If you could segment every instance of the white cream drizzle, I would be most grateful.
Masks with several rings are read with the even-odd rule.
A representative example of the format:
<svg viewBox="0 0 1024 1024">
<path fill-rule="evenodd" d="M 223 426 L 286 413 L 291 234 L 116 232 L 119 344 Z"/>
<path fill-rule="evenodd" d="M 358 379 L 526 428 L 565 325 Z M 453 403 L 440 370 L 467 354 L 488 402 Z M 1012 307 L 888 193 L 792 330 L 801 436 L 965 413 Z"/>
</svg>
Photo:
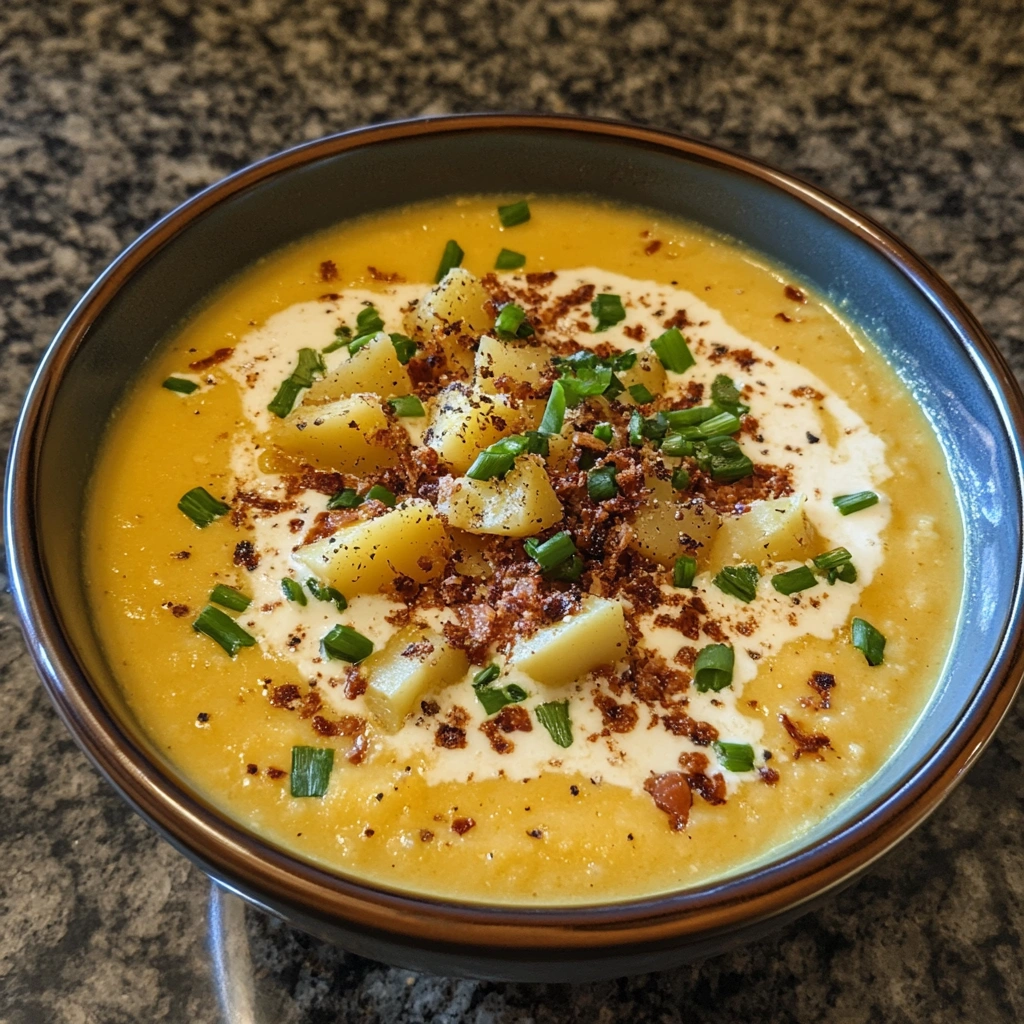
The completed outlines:
<svg viewBox="0 0 1024 1024">
<path fill-rule="evenodd" d="M 754 603 L 748 605 L 717 590 L 706 573 L 696 579 L 696 591 L 736 648 L 733 686 L 716 694 L 688 691 L 688 715 L 716 726 L 722 739 L 750 743 L 760 754 L 761 722 L 737 710 L 745 685 L 757 676 L 759 660 L 801 636 L 829 638 L 848 622 L 852 609 L 882 563 L 890 508 L 883 492 L 880 503 L 849 518 L 839 515 L 831 503 L 834 495 L 878 488 L 890 475 L 883 442 L 849 406 L 813 373 L 733 329 L 719 312 L 688 291 L 591 268 L 560 271 L 552 284 L 535 289 L 555 297 L 585 283 L 621 296 L 627 311 L 627 321 L 598 335 L 575 332 L 576 309 L 567 318 L 563 329 L 582 344 L 606 342 L 621 349 L 642 347 L 623 333 L 623 326 L 643 324 L 648 339 L 661 333 L 664 319 L 682 308 L 696 326 L 685 329 L 698 363 L 683 375 L 669 374 L 670 389 L 696 379 L 709 387 L 717 373 L 728 373 L 740 387 L 751 386 L 746 400 L 759 423 L 761 443 L 744 436 L 740 443 L 754 461 L 789 467 L 794 491 L 806 495 L 806 513 L 827 547 L 844 546 L 852 552 L 859 573 L 857 584 L 817 588 L 796 599 L 777 594 L 764 574 Z M 515 751 L 499 756 L 477 726 L 484 718 L 467 678 L 434 696 L 444 711 L 457 704 L 471 713 L 465 749 L 437 749 L 433 739 L 438 719 L 412 716 L 396 736 L 371 731 L 371 756 L 424 760 L 428 782 L 506 777 L 523 780 L 548 771 L 574 773 L 640 791 L 649 773 L 673 770 L 682 751 L 701 749 L 657 724 L 650 729 L 652 712 L 641 704 L 635 730 L 602 739 L 602 719 L 590 696 L 592 681 L 545 688 L 511 668 L 500 682 L 518 682 L 531 694 L 524 707 L 569 696 L 575 741 L 567 750 L 555 746 L 543 727 L 512 734 Z M 338 621 L 352 626 L 381 646 L 396 630 L 384 617 L 400 606 L 381 596 L 355 596 L 344 613 L 311 598 L 305 607 L 283 600 L 279 582 L 288 575 L 306 578 L 289 557 L 299 537 L 289 531 L 288 521 L 299 516 L 308 525 L 326 506 L 326 496 L 308 491 L 298 497 L 299 509 L 255 518 L 253 540 L 261 560 L 247 581 L 255 599 L 241 619 L 267 653 L 281 660 L 286 676 L 273 682 L 316 681 L 324 698 L 340 713 L 366 714 L 362 699 L 347 700 L 338 685 L 344 665 L 320 659 L 319 640 Z M 352 324 L 364 304 L 375 304 L 389 332 L 402 330 L 403 308 L 424 295 L 429 285 L 403 284 L 379 293 L 352 289 L 335 300 L 297 303 L 243 336 L 223 368 L 242 386 L 244 420 L 232 441 L 232 466 L 241 489 L 281 498 L 278 479 L 259 472 L 252 438 L 267 431 L 273 415 L 265 408 L 295 365 L 298 348 L 328 346 L 339 323 Z M 672 628 L 656 627 L 652 614 L 642 621 L 647 645 L 670 661 L 686 640 Z M 749 350 L 757 360 L 746 369 L 731 360 L 714 363 L 707 357 L 719 346 Z M 437 627 L 455 616 L 443 609 L 416 615 Z M 723 772 L 730 790 L 755 775 Z M 329 371 L 348 358 L 344 348 L 325 357 Z M 825 395 L 822 401 L 794 395 L 801 387 Z M 753 620 L 757 624 L 745 636 L 735 626 Z M 412 425 L 414 443 L 422 432 L 423 422 Z M 798 564 L 781 562 L 774 572 Z M 824 423 L 818 404 L 832 422 Z"/>
</svg>

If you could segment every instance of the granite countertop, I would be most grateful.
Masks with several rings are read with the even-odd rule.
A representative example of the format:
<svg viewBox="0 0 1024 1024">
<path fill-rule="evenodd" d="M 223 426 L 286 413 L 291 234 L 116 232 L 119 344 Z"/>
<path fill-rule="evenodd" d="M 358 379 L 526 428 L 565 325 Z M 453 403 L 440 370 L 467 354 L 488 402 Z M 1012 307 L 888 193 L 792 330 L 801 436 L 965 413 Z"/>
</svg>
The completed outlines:
<svg viewBox="0 0 1024 1024">
<path fill-rule="evenodd" d="M 953 4 L 880 0 L 711 3 L 595 0 L 411 0 L 407 2 L 290 0 L 5 1 L 0 7 L 0 437 L 4 450 L 32 370 L 63 316 L 101 268 L 147 225 L 193 192 L 252 160 L 314 136 L 373 121 L 431 113 L 515 108 L 605 115 L 676 129 L 773 163 L 833 191 L 899 234 L 958 289 L 1024 379 L 1024 20 L 1017 0 Z M 856 885 L 781 933 L 708 962 L 661 974 L 580 986 L 501 985 L 418 976 L 347 955 L 230 902 L 219 906 L 230 926 L 248 938 L 262 1018 L 279 1022 L 648 1022 L 991 1021 L 1024 1019 L 1024 775 L 1024 719 L 1018 707 L 968 778 L 935 816 Z M 143 825 L 99 778 L 59 724 L 36 680 L 5 593 L 0 606 L 0 1016 L 7 1024 L 220 1021 L 207 936 L 207 884 L 203 876 Z"/>
</svg>

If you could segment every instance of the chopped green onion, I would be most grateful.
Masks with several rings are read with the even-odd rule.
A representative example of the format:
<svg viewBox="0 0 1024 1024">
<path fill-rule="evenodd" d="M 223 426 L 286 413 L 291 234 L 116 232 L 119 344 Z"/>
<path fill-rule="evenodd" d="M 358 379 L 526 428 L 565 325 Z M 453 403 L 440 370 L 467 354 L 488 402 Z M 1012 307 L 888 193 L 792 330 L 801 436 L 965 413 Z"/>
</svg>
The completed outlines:
<svg viewBox="0 0 1024 1024">
<path fill-rule="evenodd" d="M 415 341 L 400 333 L 393 333 L 389 335 L 399 361 L 402 365 L 406 365 L 414 355 L 417 347 Z"/>
<path fill-rule="evenodd" d="M 851 630 L 853 646 L 862 651 L 870 666 L 876 666 L 882 663 L 884 651 L 886 644 L 886 637 L 872 625 L 863 619 L 856 617 L 852 619 Z"/>
<path fill-rule="evenodd" d="M 199 388 L 198 384 L 190 380 L 172 376 L 163 381 L 162 387 L 166 389 L 180 394 L 187 395 L 191 394 Z"/>
<path fill-rule="evenodd" d="M 352 488 L 344 488 L 331 497 L 327 503 L 327 508 L 331 510 L 342 508 L 352 508 L 356 507 L 362 503 L 364 499 Z"/>
<path fill-rule="evenodd" d="M 559 434 L 563 427 L 566 408 L 566 397 L 562 381 L 555 381 L 552 388 L 539 429 L 542 434 Z"/>
<path fill-rule="evenodd" d="M 670 456 L 689 456 L 694 454 L 695 448 L 694 441 L 685 437 L 679 432 L 673 431 L 665 434 L 661 445 L 661 449 L 664 454 Z"/>
<path fill-rule="evenodd" d="M 527 200 L 522 200 L 497 208 L 501 225 L 506 228 L 517 226 L 530 220 L 530 210 Z"/>
<path fill-rule="evenodd" d="M 266 408 L 280 418 L 284 418 L 290 413 L 301 389 L 311 387 L 315 379 L 324 375 L 326 369 L 321 353 L 311 348 L 303 348 L 299 350 L 296 369 L 292 373 L 280 386 L 276 396 Z"/>
<path fill-rule="evenodd" d="M 620 492 L 616 480 L 618 469 L 615 465 L 609 464 L 599 468 L 591 469 L 587 475 L 587 488 L 590 499 L 595 502 L 599 502 L 613 498 Z"/>
<path fill-rule="evenodd" d="M 284 578 L 281 582 L 281 587 L 284 594 L 288 600 L 303 606 L 307 606 L 307 599 L 304 590 L 299 582 L 291 578 Z"/>
<path fill-rule="evenodd" d="M 347 601 L 343 594 L 333 587 L 320 583 L 315 578 L 311 577 L 306 580 L 306 587 L 316 600 L 334 603 L 339 612 L 345 611 L 347 607 Z"/>
<path fill-rule="evenodd" d="M 627 430 L 629 443 L 633 446 L 638 446 L 642 445 L 645 437 L 644 430 L 644 419 L 638 410 L 634 409 L 631 414 Z"/>
<path fill-rule="evenodd" d="M 625 319 L 626 314 L 619 295 L 604 293 L 597 296 L 591 303 L 591 310 L 598 322 L 593 331 L 600 332 L 611 327 Z"/>
<path fill-rule="evenodd" d="M 685 490 L 689 487 L 691 480 L 690 474 L 685 467 L 679 466 L 673 470 L 671 481 L 672 489 L 679 490 Z"/>
<path fill-rule="evenodd" d="M 577 549 L 569 533 L 565 531 L 560 531 L 542 543 L 538 543 L 534 538 L 529 538 L 523 543 L 529 557 L 538 563 L 542 571 L 546 572 L 554 569 L 577 554 Z"/>
<path fill-rule="evenodd" d="M 584 562 L 581 556 L 577 553 L 554 568 L 543 573 L 545 579 L 553 581 L 575 582 L 579 580 L 584 570 Z"/>
<path fill-rule="evenodd" d="M 749 406 L 740 401 L 740 392 L 733 380 L 724 374 L 719 374 L 714 380 L 711 387 L 712 401 L 721 408 L 738 416 L 749 412 Z"/>
<path fill-rule="evenodd" d="M 182 496 L 177 505 L 178 509 L 186 515 L 197 527 L 204 528 L 231 510 L 229 505 L 217 499 L 202 487 L 195 487 Z"/>
<path fill-rule="evenodd" d="M 536 454 L 546 458 L 548 457 L 550 448 L 549 439 L 546 434 L 538 430 L 530 430 L 524 435 L 526 443 L 525 452 L 532 454 Z"/>
<path fill-rule="evenodd" d="M 628 391 L 633 400 L 639 404 L 645 404 L 654 400 L 655 396 L 651 393 L 647 387 L 642 384 L 636 384 L 629 386 Z"/>
<path fill-rule="evenodd" d="M 215 641 L 233 658 L 242 647 L 254 646 L 256 642 L 255 638 L 248 633 L 233 619 L 212 605 L 206 605 L 192 625 L 194 630 L 207 636 Z"/>
<path fill-rule="evenodd" d="M 678 588 L 687 588 L 692 587 L 696 573 L 697 565 L 696 559 L 690 556 L 684 555 L 677 558 L 674 564 L 673 573 L 673 585 Z"/>
<path fill-rule="evenodd" d="M 835 568 L 852 561 L 852 555 L 847 548 L 842 547 L 838 547 L 813 558 L 812 560 L 815 566 L 820 569 L 825 570 Z"/>
<path fill-rule="evenodd" d="M 500 675 L 500 668 L 497 664 L 492 662 L 479 672 L 474 675 L 472 682 L 473 686 L 486 686 L 496 680 Z"/>
<path fill-rule="evenodd" d="M 611 424 L 607 422 L 603 422 L 596 425 L 593 430 L 593 436 L 607 444 L 611 443 L 613 439 L 613 430 Z"/>
<path fill-rule="evenodd" d="M 217 584 L 213 589 L 208 600 L 214 603 L 238 612 L 245 611 L 251 603 L 251 599 L 232 587 L 221 584 Z"/>
<path fill-rule="evenodd" d="M 321 647 L 323 655 L 330 659 L 345 661 L 351 663 L 359 663 L 369 656 L 374 650 L 373 641 L 349 626 L 339 624 L 333 627 L 321 640 Z"/>
<path fill-rule="evenodd" d="M 377 309 L 372 304 L 363 307 L 357 315 L 355 334 L 359 336 L 367 334 L 374 334 L 384 330 L 384 323 Z"/>
<path fill-rule="evenodd" d="M 694 665 L 694 685 L 698 692 L 719 691 L 731 685 L 734 666 L 734 651 L 731 646 L 723 644 L 713 644 L 705 647 L 698 653 Z"/>
<path fill-rule="evenodd" d="M 694 455 L 700 468 L 714 480 L 720 482 L 732 482 L 753 474 L 753 464 L 733 438 L 724 435 L 710 438 L 695 445 Z"/>
<path fill-rule="evenodd" d="M 380 332 L 371 332 L 357 337 L 349 343 L 348 348 L 350 356 L 354 356 L 369 344 L 373 339 L 377 337 Z"/>
<path fill-rule="evenodd" d="M 502 247 L 496 259 L 495 266 L 495 270 L 513 270 L 518 269 L 524 266 L 526 261 L 526 256 L 522 254 Z"/>
<path fill-rule="evenodd" d="M 323 354 L 328 354 L 348 345 L 352 338 L 352 330 L 346 326 L 342 325 L 335 329 L 335 340 L 321 350 Z"/>
<path fill-rule="evenodd" d="M 669 426 L 676 430 L 701 423 L 719 414 L 722 410 L 713 405 L 668 411 L 664 414 Z"/>
<path fill-rule="evenodd" d="M 740 566 L 725 566 L 713 579 L 713 583 L 722 591 L 747 603 L 754 600 L 760 573 L 755 565 L 742 565 Z"/>
<path fill-rule="evenodd" d="M 858 575 L 856 568 L 852 563 L 846 563 L 838 567 L 827 571 L 827 578 L 829 583 L 833 584 L 836 579 L 849 584 L 856 582 Z"/>
<path fill-rule="evenodd" d="M 327 792 L 332 771 L 335 751 L 330 748 L 318 748 L 306 746 L 293 746 L 292 751 L 292 758 L 290 778 L 290 793 L 293 798 L 323 797 Z"/>
<path fill-rule="evenodd" d="M 465 474 L 472 479 L 486 480 L 496 477 L 502 478 L 511 468 L 516 457 L 525 453 L 546 454 L 547 440 L 539 431 L 532 431 L 525 435 L 511 435 L 499 441 L 480 452 Z"/>
<path fill-rule="evenodd" d="M 723 412 L 690 428 L 685 428 L 697 432 L 695 439 L 705 439 L 718 436 L 729 435 L 739 430 L 741 425 L 739 420 L 732 412 Z"/>
<path fill-rule="evenodd" d="M 537 718 L 540 723 L 548 732 L 555 743 L 561 747 L 568 748 L 573 742 L 572 728 L 569 713 L 569 703 L 567 699 L 560 701 L 554 701 L 537 705 L 534 710 Z"/>
<path fill-rule="evenodd" d="M 801 566 L 791 570 L 773 575 L 770 581 L 775 590 L 786 596 L 817 586 L 818 580 L 808 566 Z"/>
<path fill-rule="evenodd" d="M 526 316 L 524 309 L 513 303 L 508 303 L 500 311 L 495 322 L 495 329 L 499 335 L 515 336 Z"/>
<path fill-rule="evenodd" d="M 301 391 L 304 387 L 290 376 L 281 384 L 272 401 L 266 408 L 280 418 L 286 417 L 291 411 Z"/>
<path fill-rule="evenodd" d="M 695 364 L 695 360 L 685 338 L 677 328 L 673 327 L 651 341 L 651 346 L 665 368 L 673 372 L 680 373 L 684 372 Z"/>
<path fill-rule="evenodd" d="M 419 398 L 413 395 L 388 398 L 388 402 L 398 417 L 425 417 L 425 410 Z"/>
<path fill-rule="evenodd" d="M 852 494 L 838 496 L 832 499 L 834 506 L 845 516 L 874 505 L 879 502 L 879 496 L 873 491 L 863 491 Z"/>
<path fill-rule="evenodd" d="M 446 245 L 442 255 L 435 279 L 436 282 L 440 282 L 450 270 L 460 266 L 464 256 L 464 252 L 455 240 L 449 240 Z"/>
<path fill-rule="evenodd" d="M 498 667 L 492 664 L 474 676 L 473 685 L 474 693 L 488 715 L 492 715 L 508 704 L 521 703 L 528 695 L 524 689 L 516 684 L 510 684 L 505 687 L 495 687 L 490 685 L 500 674 Z"/>
<path fill-rule="evenodd" d="M 723 741 L 714 741 L 713 747 L 723 769 L 733 772 L 745 772 L 752 771 L 754 766 L 754 750 L 749 744 Z"/>
<path fill-rule="evenodd" d="M 389 507 L 394 508 L 397 502 L 396 495 L 388 488 L 380 484 L 376 484 L 367 491 L 365 496 L 365 500 L 375 500 L 384 504 Z"/>
</svg>

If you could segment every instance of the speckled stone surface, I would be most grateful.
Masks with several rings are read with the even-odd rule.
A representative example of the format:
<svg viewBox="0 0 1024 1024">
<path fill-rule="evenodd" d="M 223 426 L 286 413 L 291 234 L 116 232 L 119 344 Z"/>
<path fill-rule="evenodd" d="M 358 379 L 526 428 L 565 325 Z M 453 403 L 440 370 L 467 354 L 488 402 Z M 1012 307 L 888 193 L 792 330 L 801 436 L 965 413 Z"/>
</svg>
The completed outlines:
<svg viewBox="0 0 1024 1024">
<path fill-rule="evenodd" d="M 1024 376 L 1024 20 L 1018 0 L 970 3 L 800 0 L 704 3 L 594 0 L 432 2 L 239 0 L 229 3 L 4 0 L 0 7 L 0 440 L 5 447 L 33 367 L 70 305 L 111 258 L 141 230 L 192 192 L 247 162 L 307 138 L 368 122 L 427 113 L 497 109 L 568 111 L 626 118 L 683 131 L 764 159 L 832 190 L 900 234 L 957 288 Z M 963 785 L 933 819 L 854 887 L 774 937 L 703 964 L 657 975 L 576 987 L 489 984 L 414 976 L 344 954 L 252 913 L 246 916 L 262 1020 L 466 1024 L 752 1021 L 781 1022 L 998 1021 L 1024 1018 L 1024 775 L 1024 718 L 1018 708 Z M 211 1022 L 221 1020 L 206 937 L 206 882 L 133 816 L 86 762 L 54 717 L 31 668 L 5 594 L 0 607 L 0 1016 L 2 1022 Z"/>
</svg>

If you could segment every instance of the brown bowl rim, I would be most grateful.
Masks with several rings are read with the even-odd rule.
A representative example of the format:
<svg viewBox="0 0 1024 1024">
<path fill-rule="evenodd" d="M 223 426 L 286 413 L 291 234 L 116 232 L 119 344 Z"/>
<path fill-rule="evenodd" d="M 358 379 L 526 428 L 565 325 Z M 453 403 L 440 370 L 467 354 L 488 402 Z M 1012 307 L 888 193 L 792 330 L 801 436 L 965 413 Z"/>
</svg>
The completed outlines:
<svg viewBox="0 0 1024 1024">
<path fill-rule="evenodd" d="M 839 826 L 812 849 L 804 849 L 737 875 L 690 889 L 641 899 L 586 906 L 542 907 L 499 906 L 407 894 L 336 875 L 265 843 L 159 771 L 99 698 L 66 641 L 42 566 L 34 520 L 36 468 L 53 399 L 67 367 L 100 312 L 143 264 L 208 209 L 257 183 L 319 159 L 373 144 L 425 135 L 527 129 L 624 140 L 753 177 L 790 194 L 869 244 L 923 292 L 962 342 L 999 403 L 1008 437 L 1024 437 L 1024 402 L 1014 376 L 976 319 L 944 280 L 890 232 L 822 190 L 760 162 L 682 135 L 617 121 L 544 114 L 470 114 L 407 120 L 357 129 L 307 142 L 252 164 L 206 189 L 165 216 L 126 249 L 95 282 L 61 327 L 39 367 L 17 425 L 8 462 L 4 523 L 13 596 L 30 652 L 57 711 L 92 762 L 139 814 L 175 845 L 223 882 L 264 897 L 270 906 L 300 909 L 311 920 L 343 921 L 359 931 L 472 950 L 503 950 L 522 956 L 531 950 L 590 949 L 595 952 L 669 945 L 728 932 L 792 910 L 853 878 L 924 821 L 977 759 L 1016 696 L 1024 671 L 1024 634 L 1019 581 L 1007 634 L 960 718 L 905 780 L 867 809 L 860 820 Z M 1020 451 L 1011 443 L 1019 483 L 1022 475 Z"/>
</svg>

